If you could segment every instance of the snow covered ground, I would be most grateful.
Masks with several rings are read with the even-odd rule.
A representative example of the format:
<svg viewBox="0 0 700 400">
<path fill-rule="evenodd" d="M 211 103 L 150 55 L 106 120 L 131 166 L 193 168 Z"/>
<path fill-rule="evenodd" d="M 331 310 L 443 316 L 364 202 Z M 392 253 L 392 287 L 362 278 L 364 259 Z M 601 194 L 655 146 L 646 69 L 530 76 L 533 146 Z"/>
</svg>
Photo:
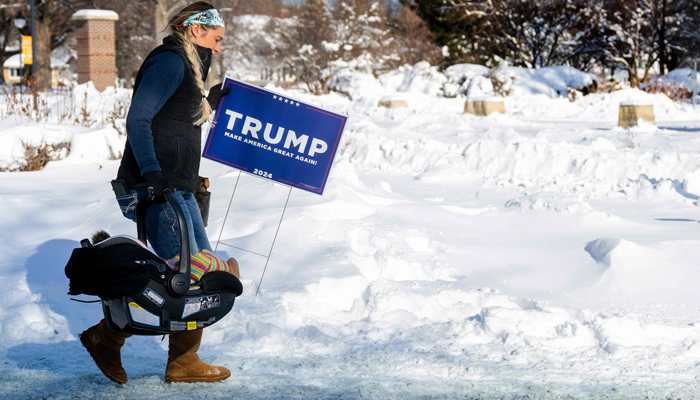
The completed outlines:
<svg viewBox="0 0 700 400">
<path fill-rule="evenodd" d="M 646 98 L 656 105 L 657 125 L 624 130 L 616 127 L 618 103 L 645 96 L 632 90 L 586 96 L 572 103 L 550 91 L 531 89 L 542 82 L 516 80 L 513 95 L 506 99 L 507 114 L 477 117 L 462 113 L 465 98 L 438 98 L 429 70 L 423 83 L 406 78 L 413 70 L 357 85 L 353 101 L 336 93 L 319 98 L 292 91 L 286 94 L 349 115 L 349 123 L 324 197 L 294 190 L 258 297 L 254 295 L 266 260 L 230 246 L 268 253 L 289 189 L 243 174 L 223 231 L 222 225 L 239 172 L 203 159 L 201 175 L 211 177 L 213 198 L 208 234 L 221 255 L 239 258 L 245 292 L 227 318 L 205 331 L 202 359 L 229 367 L 234 374 L 226 382 L 208 385 L 163 384 L 167 342 L 154 337 L 131 337 L 122 351 L 129 382 L 120 388 L 103 377 L 77 339 L 78 334 L 101 319 L 100 306 L 70 302 L 63 267 L 77 242 L 100 227 L 114 234 L 135 234 L 135 226 L 121 216 L 109 184 L 120 162 L 110 159 L 110 148 L 121 140 L 113 129 L 26 123 L 10 117 L 0 123 L 1 158 L 8 163 L 18 137 L 55 137 L 72 142 L 70 155 L 38 172 L 0 173 L 0 398 L 23 399 L 362 398 L 567 399 L 688 399 L 700 397 L 700 265 L 700 112 L 659 95 Z M 376 107 L 375 99 L 387 94 L 404 96 L 410 108 L 390 110 Z"/>
</svg>

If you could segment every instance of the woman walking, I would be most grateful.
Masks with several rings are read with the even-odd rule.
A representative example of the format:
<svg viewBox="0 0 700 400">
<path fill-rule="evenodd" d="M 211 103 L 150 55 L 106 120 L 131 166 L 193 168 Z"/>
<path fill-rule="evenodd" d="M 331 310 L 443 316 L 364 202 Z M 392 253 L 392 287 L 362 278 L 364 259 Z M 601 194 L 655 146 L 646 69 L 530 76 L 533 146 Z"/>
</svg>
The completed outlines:
<svg viewBox="0 0 700 400">
<path fill-rule="evenodd" d="M 151 52 L 142 65 L 135 80 L 132 103 L 127 119 L 128 138 L 116 181 L 124 189 L 116 195 L 122 211 L 126 217 L 135 221 L 136 202 L 148 198 L 151 187 L 155 203 L 147 209 L 145 221 L 147 238 L 155 252 L 163 259 L 174 259 L 180 249 L 179 230 L 174 211 L 164 198 L 163 190 L 172 189 L 184 212 L 189 232 L 191 253 L 212 252 L 194 195 L 196 189 L 201 156 L 201 125 L 209 120 L 212 109 L 230 89 L 221 90 L 220 85 L 210 90 L 209 97 L 205 97 L 204 83 L 210 65 L 212 53 L 218 53 L 225 33 L 224 21 L 211 4 L 201 1 L 192 4 L 177 13 L 169 22 L 170 35 L 164 39 L 162 44 Z M 200 345 L 203 330 L 197 330 L 170 334 L 168 357 L 165 375 L 166 382 L 214 382 L 227 379 L 231 372 L 224 367 L 210 365 L 201 361 L 196 353 Z M 127 382 L 127 375 L 121 364 L 120 350 L 129 334 L 111 331 L 103 320 L 81 334 L 81 341 L 103 373 L 114 382 L 122 384 Z"/>
</svg>

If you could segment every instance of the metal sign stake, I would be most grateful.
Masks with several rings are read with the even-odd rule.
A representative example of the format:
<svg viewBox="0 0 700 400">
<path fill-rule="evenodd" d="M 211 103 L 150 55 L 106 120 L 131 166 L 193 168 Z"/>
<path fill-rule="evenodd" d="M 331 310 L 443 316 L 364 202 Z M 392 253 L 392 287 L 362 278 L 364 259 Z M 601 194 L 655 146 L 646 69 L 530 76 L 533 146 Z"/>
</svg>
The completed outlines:
<svg viewBox="0 0 700 400">
<path fill-rule="evenodd" d="M 231 198 L 224 221 L 223 222 L 219 236 L 217 240 L 217 244 L 215 248 L 215 252 L 217 251 L 226 221 L 229 214 L 230 209 L 240 178 L 241 174 L 240 170 L 239 173 Z"/>
<path fill-rule="evenodd" d="M 267 259 L 261 278 L 256 291 L 256 298 L 258 294 L 268 265 L 276 240 L 284 215 L 285 214 L 289 199 L 291 195 L 292 187 L 290 187 L 288 195 L 278 227 L 269 253 Z"/>
<path fill-rule="evenodd" d="M 249 253 L 266 258 L 266 263 L 258 285 L 257 286 L 255 297 L 257 297 L 272 253 L 286 210 L 291 194 L 292 188 L 290 185 L 289 191 L 277 229 L 269 252 L 267 256 L 249 250 L 234 246 L 224 243 L 220 243 L 226 246 L 230 247 Z M 226 221 L 229 214 L 232 202 L 236 192 L 237 186 L 239 182 L 241 174 L 240 170 L 231 198 L 224 221 L 222 225 L 215 249 L 215 253 L 218 248 Z"/>
</svg>

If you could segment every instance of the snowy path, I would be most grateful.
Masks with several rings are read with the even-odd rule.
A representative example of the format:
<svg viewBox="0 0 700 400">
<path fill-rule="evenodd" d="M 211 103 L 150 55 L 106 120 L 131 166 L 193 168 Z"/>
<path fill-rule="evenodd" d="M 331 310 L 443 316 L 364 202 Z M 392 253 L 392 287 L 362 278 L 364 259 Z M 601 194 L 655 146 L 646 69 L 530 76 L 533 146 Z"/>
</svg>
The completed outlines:
<svg viewBox="0 0 700 400">
<path fill-rule="evenodd" d="M 157 338 L 130 338 L 122 357 L 131 381 L 121 388 L 102 377 L 75 337 L 100 319 L 100 307 L 69 302 L 63 268 L 72 248 L 97 228 L 133 235 L 134 225 L 121 217 L 108 184 L 119 162 L 100 160 L 101 168 L 76 154 L 37 173 L 0 174 L 0 249 L 3 253 L 0 316 L 0 398 L 22 399 L 117 398 L 405 398 L 545 399 L 694 398 L 700 394 L 700 325 L 700 296 L 695 283 L 700 279 L 700 209 L 696 204 L 700 180 L 692 174 L 700 167 L 700 123 L 691 110 L 681 110 L 659 121 L 660 130 L 635 130 L 632 148 L 610 118 L 551 120 L 518 114 L 480 119 L 460 114 L 460 99 L 416 100 L 419 109 L 388 111 L 355 104 L 336 96 L 326 96 L 323 105 L 351 114 L 346 140 L 323 198 L 294 191 L 259 296 L 254 296 L 265 260 L 239 251 L 230 245 L 267 254 L 288 190 L 244 175 L 217 250 L 240 261 L 246 292 L 227 319 L 207 330 L 201 354 L 206 361 L 225 365 L 234 372 L 231 379 L 216 385 L 164 385 L 163 380 L 167 343 Z M 202 174 L 212 178 L 213 202 L 208 233 L 216 242 L 238 173 L 204 160 Z M 551 100 L 571 115 L 587 109 Z M 73 145 L 88 139 L 78 134 Z"/>
</svg>

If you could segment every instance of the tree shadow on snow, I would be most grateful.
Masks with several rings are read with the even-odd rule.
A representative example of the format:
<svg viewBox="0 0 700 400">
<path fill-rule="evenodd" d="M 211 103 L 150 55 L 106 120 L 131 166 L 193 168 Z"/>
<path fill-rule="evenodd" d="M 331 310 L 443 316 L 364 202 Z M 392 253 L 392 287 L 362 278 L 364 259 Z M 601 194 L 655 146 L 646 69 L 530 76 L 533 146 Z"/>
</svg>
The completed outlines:
<svg viewBox="0 0 700 400">
<path fill-rule="evenodd" d="M 80 242 L 62 239 L 55 239 L 44 243 L 39 246 L 34 254 L 27 259 L 25 266 L 27 273 L 26 278 L 27 284 L 32 294 L 41 294 L 41 303 L 47 304 L 54 313 L 64 316 L 67 320 L 70 332 L 75 337 L 88 327 L 98 322 L 103 317 L 100 303 L 86 304 L 72 301 L 67 293 L 69 288 L 69 281 L 64 272 L 65 267 L 74 249 L 80 247 Z M 82 300 L 98 300 L 98 298 L 85 296 Z"/>
<path fill-rule="evenodd" d="M 666 126 L 662 124 L 658 125 L 659 129 L 671 131 L 675 131 L 689 133 L 695 133 L 700 132 L 700 127 L 693 127 L 671 126 Z"/>
</svg>

